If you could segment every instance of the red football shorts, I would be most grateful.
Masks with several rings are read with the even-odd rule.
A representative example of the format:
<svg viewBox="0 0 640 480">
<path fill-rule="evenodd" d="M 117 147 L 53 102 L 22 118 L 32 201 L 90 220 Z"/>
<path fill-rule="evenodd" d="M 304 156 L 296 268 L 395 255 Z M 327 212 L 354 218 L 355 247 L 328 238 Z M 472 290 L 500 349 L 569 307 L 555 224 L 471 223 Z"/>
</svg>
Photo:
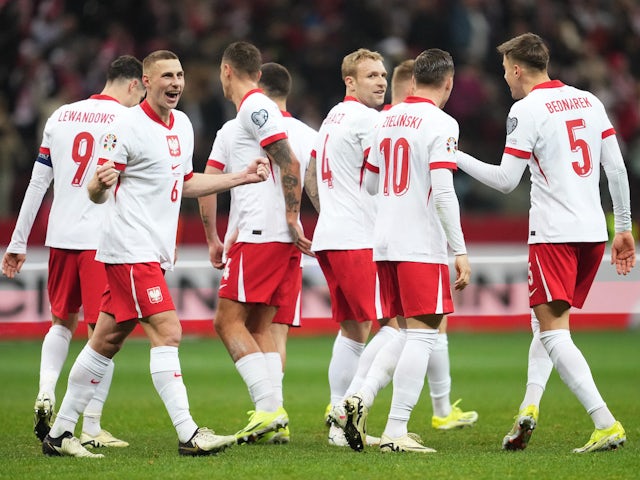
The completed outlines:
<svg viewBox="0 0 640 480">
<path fill-rule="evenodd" d="M 74 250 L 51 248 L 49 257 L 48 278 L 47 285 L 52 314 L 62 319 L 67 319 L 70 313 L 78 313 L 81 305 L 83 308 L 85 322 L 92 324 L 96 323 L 99 312 L 100 303 L 107 281 L 104 264 L 95 260 L 96 250 Z"/>
<path fill-rule="evenodd" d="M 406 318 L 430 314 L 448 314 L 454 311 L 450 285 L 449 270 L 448 265 L 413 262 L 377 261 L 377 265 L 383 300 L 389 311 L 385 312 L 389 317 L 400 315 Z"/>
<path fill-rule="evenodd" d="M 380 289 L 377 272 L 376 265 L 373 259 L 372 249 L 362 249 L 360 250 L 328 250 L 316 252 L 316 257 L 325 277 L 330 293 L 332 312 L 332 318 L 339 323 L 345 320 L 368 321 L 383 318 L 383 309 L 381 304 Z"/>
<path fill-rule="evenodd" d="M 272 322 L 273 323 L 288 325 L 291 327 L 301 327 L 301 302 L 302 280 L 302 266 L 298 270 L 298 278 L 294 280 L 297 287 L 291 290 L 291 298 L 287 300 L 285 305 L 280 306 Z"/>
<path fill-rule="evenodd" d="M 604 254 L 605 242 L 581 242 L 577 243 L 547 244 L 529 244 L 528 277 L 530 307 L 556 300 L 564 300 L 574 307 L 582 308 L 596 275 Z"/>
<path fill-rule="evenodd" d="M 175 309 L 164 275 L 164 271 L 156 261 L 148 263 L 124 264 L 105 264 L 108 283 L 103 295 L 100 310 L 114 316 L 117 322 L 121 322 L 134 319 L 145 318 L 155 314 Z"/>
<path fill-rule="evenodd" d="M 281 307 L 289 305 L 297 298 L 297 294 L 301 280 L 300 271 L 301 253 L 294 244 L 280 242 L 254 243 L 236 242 L 229 250 L 219 289 L 219 298 L 225 298 L 243 303 L 262 303 L 267 305 Z"/>
</svg>

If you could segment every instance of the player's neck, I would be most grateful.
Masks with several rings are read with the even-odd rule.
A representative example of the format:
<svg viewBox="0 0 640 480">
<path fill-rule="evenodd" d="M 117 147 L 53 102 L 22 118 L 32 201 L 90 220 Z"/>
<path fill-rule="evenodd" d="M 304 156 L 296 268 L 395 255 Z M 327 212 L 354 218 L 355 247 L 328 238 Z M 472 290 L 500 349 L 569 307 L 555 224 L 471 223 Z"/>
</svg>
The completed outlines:
<svg viewBox="0 0 640 480">
<path fill-rule="evenodd" d="M 527 95 L 532 91 L 534 87 L 543 83 L 550 81 L 550 78 L 546 72 L 540 74 L 532 75 L 526 76 L 528 77 L 523 78 L 523 89 L 526 95 Z"/>
<path fill-rule="evenodd" d="M 236 86 L 232 91 L 231 99 L 235 106 L 238 111 L 242 102 L 245 98 L 247 94 L 251 91 L 259 88 L 256 82 L 250 81 L 239 81 Z"/>
<path fill-rule="evenodd" d="M 415 93 L 412 95 L 419 97 L 427 99 L 434 103 L 437 107 L 441 108 L 445 102 L 443 101 L 445 97 L 445 91 L 441 88 L 431 88 L 423 86 L 415 89 Z"/>
</svg>

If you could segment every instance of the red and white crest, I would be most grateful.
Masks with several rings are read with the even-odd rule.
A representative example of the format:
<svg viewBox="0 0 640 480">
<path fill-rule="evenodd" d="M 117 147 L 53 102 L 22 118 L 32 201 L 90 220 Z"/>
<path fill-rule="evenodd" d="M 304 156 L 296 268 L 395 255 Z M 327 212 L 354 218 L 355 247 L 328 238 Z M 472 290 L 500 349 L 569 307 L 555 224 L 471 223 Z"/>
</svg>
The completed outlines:
<svg viewBox="0 0 640 480">
<path fill-rule="evenodd" d="M 159 286 L 155 286 L 157 287 L 152 287 L 147 289 L 147 293 L 150 303 L 155 304 L 160 303 L 163 301 L 163 297 L 162 292 Z"/>
<path fill-rule="evenodd" d="M 179 140 L 178 136 L 174 135 L 169 135 L 166 137 L 170 155 L 176 157 L 180 156 L 181 152 Z"/>
</svg>

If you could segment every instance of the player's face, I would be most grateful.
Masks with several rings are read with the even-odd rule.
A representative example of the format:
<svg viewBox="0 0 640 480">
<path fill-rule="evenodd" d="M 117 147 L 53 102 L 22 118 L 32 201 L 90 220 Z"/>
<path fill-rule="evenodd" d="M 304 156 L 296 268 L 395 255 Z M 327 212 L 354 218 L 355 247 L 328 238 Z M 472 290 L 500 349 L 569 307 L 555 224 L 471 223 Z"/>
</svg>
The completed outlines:
<svg viewBox="0 0 640 480">
<path fill-rule="evenodd" d="M 176 107 L 184 90 L 185 82 L 184 73 L 180 61 L 176 59 L 167 59 L 158 61 L 150 67 L 149 71 L 144 75 L 144 81 L 147 91 L 147 100 L 153 107 L 157 107 L 162 110 L 169 110 Z"/>
<path fill-rule="evenodd" d="M 516 65 L 510 60 L 505 56 L 503 56 L 503 61 L 502 63 L 504 71 L 504 78 L 510 89 L 511 95 L 514 100 L 519 100 L 524 98 L 525 94 L 519 81 L 519 66 Z"/>
<path fill-rule="evenodd" d="M 357 66 L 356 73 L 351 84 L 350 94 L 366 105 L 371 108 L 378 108 L 384 103 L 384 99 L 387 86 L 387 73 L 382 61 L 369 59 L 361 61 Z"/>
</svg>

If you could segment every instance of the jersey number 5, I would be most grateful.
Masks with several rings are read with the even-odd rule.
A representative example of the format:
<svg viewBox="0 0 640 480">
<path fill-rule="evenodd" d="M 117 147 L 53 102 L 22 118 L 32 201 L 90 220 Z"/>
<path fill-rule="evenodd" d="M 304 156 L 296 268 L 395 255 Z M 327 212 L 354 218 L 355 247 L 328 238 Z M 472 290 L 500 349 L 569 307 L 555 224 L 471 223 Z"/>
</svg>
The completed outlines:
<svg viewBox="0 0 640 480">
<path fill-rule="evenodd" d="M 593 167 L 588 143 L 584 140 L 576 137 L 576 131 L 585 128 L 585 123 L 583 119 L 567 120 L 566 125 L 569 138 L 570 147 L 572 152 L 576 152 L 580 151 L 582 156 L 582 162 L 577 162 L 579 161 L 572 162 L 572 167 L 578 176 L 585 177 L 590 175 Z"/>
<path fill-rule="evenodd" d="M 72 159 L 77 165 L 77 169 L 72 180 L 72 185 L 77 187 L 82 186 L 87 172 L 87 168 L 93 157 L 95 141 L 93 136 L 88 132 L 79 132 L 74 139 L 71 153 Z"/>
<path fill-rule="evenodd" d="M 385 167 L 385 173 L 383 190 L 383 194 L 388 196 L 391 189 L 395 195 L 399 196 L 404 194 L 408 190 L 410 169 L 409 166 L 409 146 L 408 141 L 404 138 L 398 138 L 393 146 L 391 138 L 384 138 L 380 144 L 380 149 L 384 157 Z"/>
</svg>

